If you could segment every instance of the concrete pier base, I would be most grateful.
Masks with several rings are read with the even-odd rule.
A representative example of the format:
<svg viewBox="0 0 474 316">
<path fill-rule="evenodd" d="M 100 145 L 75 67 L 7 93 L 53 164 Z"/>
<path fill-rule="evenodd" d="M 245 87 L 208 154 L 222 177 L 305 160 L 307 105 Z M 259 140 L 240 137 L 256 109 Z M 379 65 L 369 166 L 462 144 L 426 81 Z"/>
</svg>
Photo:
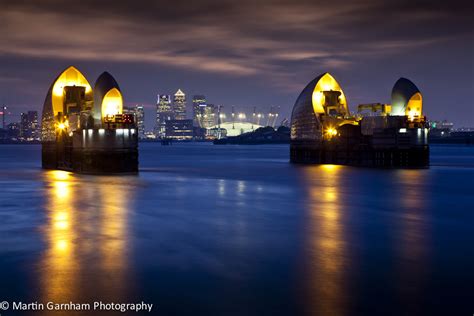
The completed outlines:
<svg viewBox="0 0 474 316">
<path fill-rule="evenodd" d="M 46 169 L 56 169 L 80 173 L 100 174 L 134 173 L 138 172 L 138 141 L 135 130 L 130 129 L 126 130 L 116 130 L 91 129 L 75 131 L 72 136 L 64 134 L 57 136 L 57 140 L 53 142 L 43 142 L 42 147 L 42 167 Z"/>
<path fill-rule="evenodd" d="M 369 167 L 390 168 L 424 168 L 429 167 L 429 146 L 424 146 L 409 148 L 398 148 L 376 149 L 366 146 L 358 146 L 355 148 L 346 148 L 331 144 L 290 144 L 290 162 L 295 163 L 320 164 L 334 164 Z"/>
</svg>

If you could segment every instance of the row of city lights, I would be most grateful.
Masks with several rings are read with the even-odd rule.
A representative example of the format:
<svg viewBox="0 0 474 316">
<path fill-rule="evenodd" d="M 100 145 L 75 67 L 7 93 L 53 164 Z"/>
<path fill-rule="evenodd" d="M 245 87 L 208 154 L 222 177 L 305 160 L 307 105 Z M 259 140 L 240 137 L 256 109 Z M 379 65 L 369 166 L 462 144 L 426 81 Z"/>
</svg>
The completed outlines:
<svg viewBox="0 0 474 316">
<path fill-rule="evenodd" d="M 246 113 L 240 112 L 242 113 L 232 113 L 232 114 L 233 119 L 237 114 L 237 118 L 242 119 L 246 119 L 247 117 Z M 252 117 L 256 117 L 260 118 L 265 117 L 265 115 L 261 113 L 253 113 Z M 277 113 L 275 114 L 271 113 L 267 115 L 270 117 L 278 117 L 279 114 Z M 207 114 L 201 115 L 203 114 L 196 114 L 197 117 L 202 117 L 207 118 L 208 116 Z M 221 118 L 225 118 L 227 117 L 226 114 L 222 113 L 218 116 Z M 216 115 L 213 113 L 209 115 L 214 117 Z"/>
</svg>

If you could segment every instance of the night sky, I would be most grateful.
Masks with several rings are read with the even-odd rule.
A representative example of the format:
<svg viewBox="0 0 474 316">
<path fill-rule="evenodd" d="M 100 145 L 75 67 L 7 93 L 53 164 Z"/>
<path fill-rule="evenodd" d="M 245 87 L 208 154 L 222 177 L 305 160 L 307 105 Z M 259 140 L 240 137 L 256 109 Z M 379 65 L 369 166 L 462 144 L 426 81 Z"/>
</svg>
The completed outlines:
<svg viewBox="0 0 474 316">
<path fill-rule="evenodd" d="M 232 105 L 251 111 L 254 105 L 267 112 L 271 105 L 281 107 L 280 118 L 289 117 L 295 100 L 306 84 L 317 75 L 327 71 L 333 74 L 344 90 L 352 111 L 361 103 L 381 102 L 390 103 L 390 92 L 395 81 L 402 76 L 409 78 L 419 87 L 424 97 L 424 109 L 429 119 L 449 119 L 458 127 L 474 125 L 473 94 L 474 90 L 474 9 L 470 1 L 365 1 L 260 1 L 256 0 L 184 1 L 112 1 L 0 0 L 0 102 L 9 106 L 13 116 L 8 121 L 18 120 L 18 113 L 31 109 L 40 110 L 50 83 L 67 65 L 74 65 L 86 75 L 92 85 L 101 72 L 106 70 L 112 73 L 121 86 L 127 105 L 139 103 L 146 105 L 147 129 L 151 129 L 157 93 L 173 94 L 180 87 L 188 96 L 188 110 L 193 94 L 205 94 L 209 103 L 222 104 L 229 112 Z"/>
</svg>

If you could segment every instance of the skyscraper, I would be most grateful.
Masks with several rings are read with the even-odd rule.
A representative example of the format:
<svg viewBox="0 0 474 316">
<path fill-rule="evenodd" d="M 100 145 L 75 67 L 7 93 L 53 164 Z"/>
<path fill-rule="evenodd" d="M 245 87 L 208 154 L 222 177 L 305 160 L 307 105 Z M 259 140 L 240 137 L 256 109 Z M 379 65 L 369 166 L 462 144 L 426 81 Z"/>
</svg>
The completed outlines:
<svg viewBox="0 0 474 316">
<path fill-rule="evenodd" d="M 36 111 L 28 111 L 28 126 L 31 134 L 30 134 L 33 139 L 36 140 L 40 140 L 40 134 L 41 134 L 40 130 L 40 126 L 38 120 L 38 112 Z"/>
<path fill-rule="evenodd" d="M 178 89 L 174 96 L 173 108 L 174 118 L 176 120 L 185 120 L 186 118 L 186 100 L 185 93 L 180 89 Z"/>
<path fill-rule="evenodd" d="M 39 140 L 40 138 L 40 132 L 38 120 L 38 115 L 37 111 L 29 111 L 26 113 L 21 113 L 20 128 L 20 137 L 24 139 L 25 140 L 30 139 Z"/>
<path fill-rule="evenodd" d="M 216 106 L 213 104 L 208 104 L 204 107 L 202 123 L 202 127 L 208 129 L 215 125 L 216 125 Z"/>
<path fill-rule="evenodd" d="M 206 100 L 204 95 L 195 95 L 193 98 L 193 116 L 194 126 L 208 129 L 216 124 L 216 115 L 215 111 L 216 107 L 212 104 L 207 104 Z"/>
<path fill-rule="evenodd" d="M 29 136 L 28 123 L 28 117 L 27 113 L 23 113 L 23 111 L 20 115 L 20 132 L 19 134 L 20 138 L 25 139 L 27 139 Z"/>
<path fill-rule="evenodd" d="M 145 117 L 144 108 L 143 106 L 137 104 L 134 108 L 134 111 L 136 122 L 138 132 L 138 136 L 140 139 L 144 139 L 145 137 L 145 126 L 144 121 Z"/>
<path fill-rule="evenodd" d="M 173 119 L 173 110 L 171 104 L 171 95 L 158 95 L 157 103 L 156 108 L 156 122 L 154 130 L 156 137 L 166 137 L 166 122 Z"/>
<path fill-rule="evenodd" d="M 193 98 L 193 122 L 194 126 L 203 128 L 203 121 L 202 123 L 203 116 L 204 114 L 202 109 L 206 107 L 206 100 L 204 95 L 194 95 Z"/>
</svg>

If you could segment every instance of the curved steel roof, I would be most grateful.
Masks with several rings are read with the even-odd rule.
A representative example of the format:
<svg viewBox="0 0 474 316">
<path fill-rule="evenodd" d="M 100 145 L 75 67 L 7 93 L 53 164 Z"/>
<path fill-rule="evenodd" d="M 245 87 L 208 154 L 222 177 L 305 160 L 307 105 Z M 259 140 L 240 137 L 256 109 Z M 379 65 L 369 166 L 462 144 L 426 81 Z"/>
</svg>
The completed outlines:
<svg viewBox="0 0 474 316">
<path fill-rule="evenodd" d="M 86 89 L 86 100 L 89 101 L 92 99 L 92 90 L 89 83 L 83 74 L 78 69 L 73 66 L 70 66 L 65 69 L 54 79 L 49 88 L 43 105 L 42 118 L 42 138 L 46 141 L 54 140 L 55 134 L 54 130 L 55 116 L 60 112 L 62 112 L 63 102 L 64 97 L 63 92 L 64 86 L 84 86 Z"/>
<path fill-rule="evenodd" d="M 111 74 L 107 72 L 103 72 L 98 78 L 95 83 L 94 90 L 94 109 L 93 114 L 95 122 L 100 124 L 101 120 L 102 102 L 107 93 L 111 90 L 115 88 L 121 93 L 120 87 L 114 78 Z"/>
<path fill-rule="evenodd" d="M 291 138 L 294 139 L 308 139 L 306 140 L 316 139 L 320 124 L 319 120 L 314 111 L 312 97 L 315 86 L 318 82 L 326 73 L 323 73 L 315 78 L 307 84 L 298 97 L 293 108 L 291 118 Z"/>
<path fill-rule="evenodd" d="M 342 89 L 339 84 L 332 75 L 327 72 L 319 75 L 309 82 L 298 97 L 293 108 L 291 119 L 291 138 L 297 140 L 315 140 L 321 137 L 321 128 L 320 115 L 327 115 L 331 116 L 335 114 L 343 117 L 349 114 L 346 99 Z M 326 92 L 336 92 L 340 94 L 337 97 L 337 102 L 331 105 L 326 104 Z"/>
<path fill-rule="evenodd" d="M 412 96 L 417 93 L 421 93 L 417 86 L 413 82 L 406 78 L 402 78 L 404 77 L 398 79 L 393 88 L 391 96 L 392 102 L 392 106 L 391 115 L 405 115 L 407 105 Z"/>
</svg>

